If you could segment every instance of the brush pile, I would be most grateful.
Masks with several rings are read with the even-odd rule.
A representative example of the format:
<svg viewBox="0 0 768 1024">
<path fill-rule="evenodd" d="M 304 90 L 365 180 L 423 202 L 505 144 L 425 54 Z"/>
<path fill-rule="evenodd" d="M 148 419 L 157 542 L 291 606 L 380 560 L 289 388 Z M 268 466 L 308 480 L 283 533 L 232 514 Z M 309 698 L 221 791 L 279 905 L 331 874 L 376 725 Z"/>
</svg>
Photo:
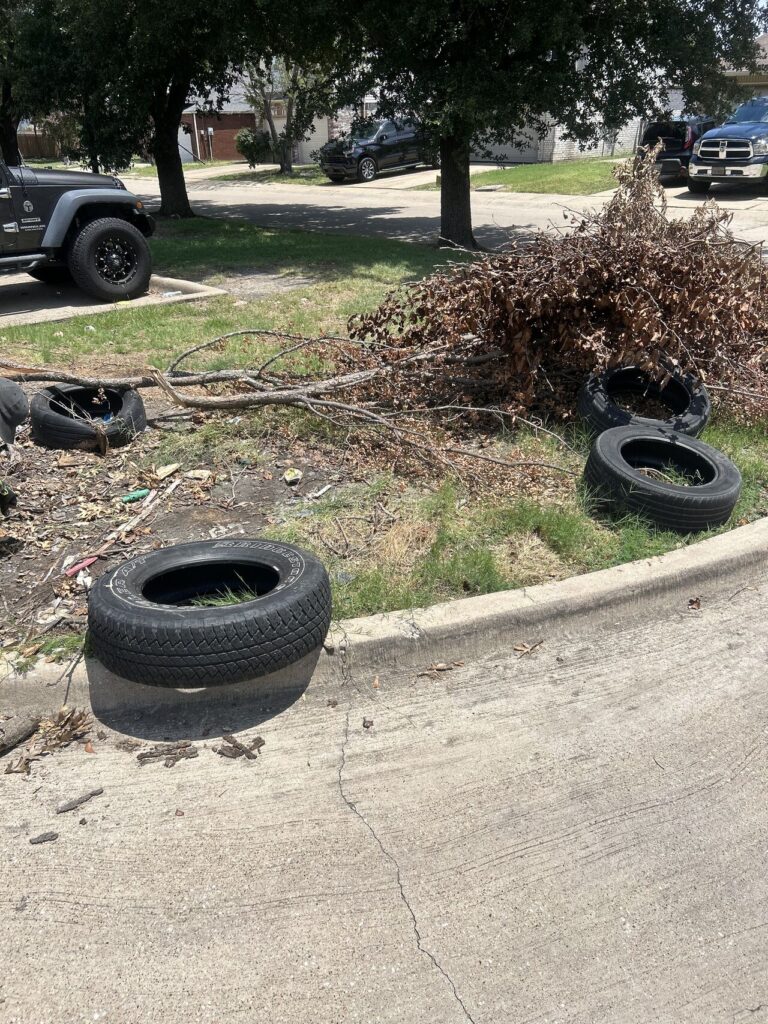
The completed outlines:
<svg viewBox="0 0 768 1024">
<path fill-rule="evenodd" d="M 622 364 L 638 365 L 660 379 L 676 368 L 693 372 L 707 383 L 754 394 L 753 399 L 738 396 L 738 408 L 756 415 L 768 396 L 768 281 L 760 247 L 735 239 L 730 229 L 731 215 L 710 201 L 698 207 L 689 219 L 668 219 L 664 194 L 651 159 L 636 159 L 617 166 L 618 190 L 601 212 L 577 220 L 570 234 L 539 234 L 534 241 L 436 274 L 399 293 L 393 291 L 376 311 L 350 320 L 350 336 L 367 343 L 389 365 L 405 359 L 404 375 L 394 374 L 388 397 L 402 404 L 494 404 L 511 412 L 572 415 L 577 387 L 591 369 Z M 415 352 L 423 354 L 415 378 L 412 360 Z"/>
</svg>

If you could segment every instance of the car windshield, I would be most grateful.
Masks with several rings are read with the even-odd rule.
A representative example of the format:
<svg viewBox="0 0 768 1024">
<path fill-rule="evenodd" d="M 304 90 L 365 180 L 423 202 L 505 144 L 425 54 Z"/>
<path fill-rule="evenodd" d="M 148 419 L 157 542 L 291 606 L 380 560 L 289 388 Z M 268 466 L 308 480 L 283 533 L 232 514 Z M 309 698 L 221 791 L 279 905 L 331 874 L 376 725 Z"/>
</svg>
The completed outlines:
<svg viewBox="0 0 768 1024">
<path fill-rule="evenodd" d="M 764 122 L 768 121 L 768 97 L 760 97 L 749 101 L 739 106 L 729 117 L 727 123 Z"/>
<path fill-rule="evenodd" d="M 352 140 L 356 142 L 371 139 L 375 136 L 384 123 L 380 121 L 373 121 L 367 122 L 364 126 L 360 126 L 354 130 L 351 136 Z"/>
</svg>

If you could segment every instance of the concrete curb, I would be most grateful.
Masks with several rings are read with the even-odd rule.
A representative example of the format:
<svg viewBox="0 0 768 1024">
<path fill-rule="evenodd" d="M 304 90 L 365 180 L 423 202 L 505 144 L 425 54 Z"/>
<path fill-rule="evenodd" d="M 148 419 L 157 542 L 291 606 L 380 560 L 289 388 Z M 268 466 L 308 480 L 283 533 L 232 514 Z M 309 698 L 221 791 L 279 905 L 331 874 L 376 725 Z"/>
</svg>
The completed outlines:
<svg viewBox="0 0 768 1024">
<path fill-rule="evenodd" d="M 66 699 L 70 705 L 91 706 L 104 721 L 117 712 L 142 714 L 262 703 L 266 697 L 326 688 L 333 691 L 351 681 L 369 687 L 376 675 L 386 685 L 410 684 L 414 674 L 435 662 L 468 661 L 520 643 L 555 642 L 577 628 L 601 631 L 625 623 L 628 616 L 650 616 L 662 611 L 670 616 L 688 614 L 687 603 L 691 597 L 712 595 L 726 587 L 735 591 L 759 578 L 768 566 L 768 517 L 728 533 L 658 556 L 554 583 L 449 602 L 426 608 L 341 621 L 333 626 L 324 651 L 272 676 L 228 687 L 194 691 L 183 691 L 133 684 L 113 676 L 95 662 L 79 666 L 69 675 L 59 666 L 45 665 L 25 676 L 8 675 L 0 683 L 0 704 L 4 710 L 33 706 L 53 711 Z"/>
</svg>

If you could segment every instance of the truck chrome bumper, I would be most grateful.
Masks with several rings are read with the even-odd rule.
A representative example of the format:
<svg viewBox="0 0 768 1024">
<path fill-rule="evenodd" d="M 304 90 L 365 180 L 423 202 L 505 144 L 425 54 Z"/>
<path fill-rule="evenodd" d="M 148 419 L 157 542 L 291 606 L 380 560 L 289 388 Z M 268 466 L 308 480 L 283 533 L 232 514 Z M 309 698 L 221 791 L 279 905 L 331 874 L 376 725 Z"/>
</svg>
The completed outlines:
<svg viewBox="0 0 768 1024">
<path fill-rule="evenodd" d="M 768 163 L 764 163 L 722 167 L 714 167 L 707 165 L 695 164 L 691 162 L 689 169 L 689 178 L 705 177 L 712 179 L 758 179 L 764 177 L 768 174 Z"/>
</svg>

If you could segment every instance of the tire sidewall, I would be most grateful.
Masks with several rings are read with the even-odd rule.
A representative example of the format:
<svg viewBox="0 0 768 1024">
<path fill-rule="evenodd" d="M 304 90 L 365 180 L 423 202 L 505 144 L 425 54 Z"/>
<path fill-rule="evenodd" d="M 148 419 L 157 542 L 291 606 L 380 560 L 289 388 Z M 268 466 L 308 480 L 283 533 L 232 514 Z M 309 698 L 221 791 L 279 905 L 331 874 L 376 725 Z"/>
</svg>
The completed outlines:
<svg viewBox="0 0 768 1024">
<path fill-rule="evenodd" d="M 648 428 L 664 427 L 676 433 L 697 437 L 705 428 L 711 415 L 711 402 L 706 388 L 690 374 L 675 375 L 674 382 L 684 389 L 688 397 L 688 405 L 682 413 L 672 413 L 666 420 L 659 420 L 634 414 L 614 401 L 609 392 L 611 380 L 619 373 L 637 368 L 621 366 L 590 374 L 580 390 L 577 401 L 577 410 L 580 416 L 594 432 L 599 433 L 614 427 L 629 425 Z M 662 390 L 649 379 L 649 385 L 662 402 Z"/>
<path fill-rule="evenodd" d="M 132 223 L 118 218 L 99 218 L 84 225 L 72 241 L 68 256 L 68 266 L 75 283 L 86 292 L 105 301 L 112 301 L 137 297 L 147 291 L 151 275 L 151 255 L 146 239 Z M 95 259 L 96 251 L 106 235 L 121 235 L 134 249 L 137 260 L 136 271 L 130 281 L 115 283 L 107 281 L 97 272 Z"/>
<path fill-rule="evenodd" d="M 87 447 L 94 449 L 98 447 L 96 430 L 86 422 L 68 417 L 51 409 L 51 402 L 59 396 L 82 390 L 79 386 L 62 384 L 55 389 L 46 388 L 36 393 L 30 401 L 30 417 L 33 436 L 39 444 L 58 449 Z M 105 425 L 104 435 L 110 447 L 123 447 L 145 429 L 147 424 L 143 400 L 134 389 L 106 389 L 119 393 L 122 399 L 121 412 Z"/>
</svg>

